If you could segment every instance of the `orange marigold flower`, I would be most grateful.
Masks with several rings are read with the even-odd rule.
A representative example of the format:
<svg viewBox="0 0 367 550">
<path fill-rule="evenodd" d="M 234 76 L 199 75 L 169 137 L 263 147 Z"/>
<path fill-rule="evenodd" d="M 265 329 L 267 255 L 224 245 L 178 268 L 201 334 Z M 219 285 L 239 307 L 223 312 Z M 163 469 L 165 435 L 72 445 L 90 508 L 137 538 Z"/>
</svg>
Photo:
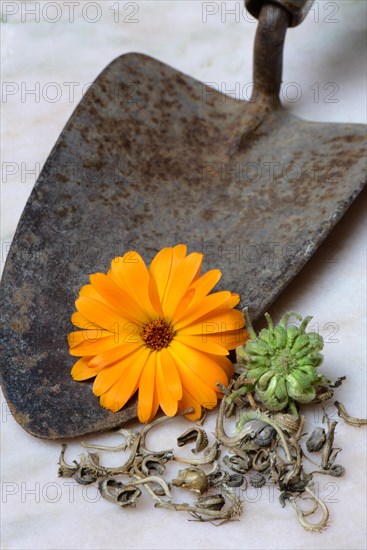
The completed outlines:
<svg viewBox="0 0 367 550">
<path fill-rule="evenodd" d="M 75 303 L 77 311 L 72 315 L 72 323 L 81 330 L 70 333 L 68 338 L 71 355 L 81 357 L 73 366 L 71 374 L 77 382 L 94 377 L 93 392 L 100 397 L 100 405 L 113 411 L 120 410 L 138 389 L 138 417 L 141 422 L 148 422 L 155 416 L 159 407 L 169 416 L 174 416 L 178 411 L 192 407 L 195 411 L 187 416 L 193 420 L 200 419 L 202 408 L 214 408 L 221 393 L 216 385 L 217 381 L 226 386 L 233 373 L 233 365 L 227 356 L 229 351 L 244 343 L 247 337 L 242 313 L 234 308 L 239 303 L 239 296 L 228 291 L 209 293 L 221 278 L 221 271 L 214 269 L 200 276 L 203 255 L 199 253 L 186 254 L 186 246 L 181 244 L 174 247 L 162 249 L 153 259 L 148 269 L 140 255 L 134 250 L 114 259 L 107 274 L 97 273 L 90 276 L 90 284 L 83 286 Z"/>
</svg>

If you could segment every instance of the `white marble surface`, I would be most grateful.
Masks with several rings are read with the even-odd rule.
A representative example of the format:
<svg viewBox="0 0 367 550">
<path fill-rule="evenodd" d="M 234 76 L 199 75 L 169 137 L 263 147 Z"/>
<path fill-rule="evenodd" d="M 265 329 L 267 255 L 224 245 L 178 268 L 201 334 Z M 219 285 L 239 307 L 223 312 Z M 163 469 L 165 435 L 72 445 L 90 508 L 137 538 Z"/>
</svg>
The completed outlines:
<svg viewBox="0 0 367 550">
<path fill-rule="evenodd" d="M 237 88 L 240 93 L 251 80 L 252 46 L 256 24 L 251 18 L 238 12 L 237 22 L 225 9 L 240 9 L 240 2 L 207 2 L 183 0 L 129 2 L 98 2 L 102 15 L 96 23 L 89 22 L 97 13 L 89 1 L 76 2 L 73 22 L 70 2 L 2 2 L 2 77 L 3 81 L 2 164 L 2 265 L 21 213 L 36 178 L 26 171 L 42 166 L 65 123 L 81 97 L 81 91 L 116 56 L 131 51 L 147 53 L 203 81 L 215 83 L 225 92 Z M 348 468 L 345 478 L 318 478 L 319 489 L 330 507 L 330 526 L 323 534 L 306 533 L 298 524 L 291 508 L 282 509 L 267 486 L 257 495 L 253 492 L 244 493 L 244 513 L 240 521 L 216 528 L 211 525 L 188 522 L 185 515 L 154 509 L 146 498 L 136 510 L 121 510 L 98 498 L 93 488 L 85 489 L 56 477 L 59 443 L 35 439 L 18 426 L 2 400 L 1 417 L 2 468 L 2 516 L 1 547 L 5 550 L 99 548 L 180 549 L 267 548 L 361 549 L 366 547 L 366 431 L 339 423 L 335 443 L 344 447 L 337 460 Z M 326 340 L 324 372 L 334 378 L 347 373 L 348 380 L 337 392 L 338 399 L 346 403 L 356 416 L 366 415 L 366 257 L 365 214 L 361 196 L 306 267 L 271 308 L 276 319 L 286 309 L 294 309 L 304 314 L 312 314 Z M 303 94 L 298 101 L 286 103 L 292 112 L 309 120 L 366 122 L 365 28 L 366 4 L 363 0 L 316 2 L 314 10 L 300 27 L 289 31 L 286 42 L 284 83 L 296 82 Z M 187 426 L 184 420 L 175 419 L 156 435 L 155 448 L 172 447 L 176 436 Z M 321 408 L 308 412 L 309 423 L 321 422 Z M 80 441 L 72 441 L 68 456 L 73 459 L 80 451 Z M 38 23 L 32 15 L 25 16 L 25 7 L 40 9 Z M 203 11 L 219 10 L 203 23 Z M 69 96 L 70 82 L 75 83 L 75 97 Z M 113 22 L 119 4 L 120 22 Z M 60 15 L 60 20 L 54 23 L 46 21 Z M 62 97 L 52 102 L 56 90 Z M 213 427 L 213 418 L 209 418 L 209 432 Z M 317 88 L 320 92 L 319 102 L 314 94 Z M 37 95 L 26 94 L 33 87 Z M 5 15 L 18 8 L 17 14 Z M 336 415 L 332 406 L 327 412 Z"/>
</svg>

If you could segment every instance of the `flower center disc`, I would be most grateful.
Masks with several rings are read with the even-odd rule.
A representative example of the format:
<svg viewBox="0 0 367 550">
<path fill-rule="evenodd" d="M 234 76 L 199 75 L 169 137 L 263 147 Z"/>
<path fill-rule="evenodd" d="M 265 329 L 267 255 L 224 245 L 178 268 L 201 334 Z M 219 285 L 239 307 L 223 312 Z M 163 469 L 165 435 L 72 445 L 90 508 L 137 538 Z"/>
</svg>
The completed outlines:
<svg viewBox="0 0 367 550">
<path fill-rule="evenodd" d="M 160 320 L 156 320 L 147 325 L 145 325 L 141 333 L 141 336 L 146 345 L 150 348 L 154 350 L 160 350 L 165 347 L 168 347 L 170 343 L 173 339 L 175 335 L 175 332 L 170 324 L 165 321 L 161 319 Z"/>
</svg>

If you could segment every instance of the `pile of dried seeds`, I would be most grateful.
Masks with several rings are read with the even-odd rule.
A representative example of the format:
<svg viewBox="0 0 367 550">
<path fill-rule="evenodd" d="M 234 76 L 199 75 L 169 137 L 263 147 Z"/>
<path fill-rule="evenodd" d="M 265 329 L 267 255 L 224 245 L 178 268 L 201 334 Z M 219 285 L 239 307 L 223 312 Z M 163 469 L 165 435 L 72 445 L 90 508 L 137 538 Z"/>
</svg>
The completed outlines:
<svg viewBox="0 0 367 550">
<path fill-rule="evenodd" d="M 334 436 L 337 422 L 325 416 L 326 428 L 316 427 L 310 435 L 305 434 L 305 417 L 281 413 L 270 414 L 249 394 L 239 397 L 232 385 L 226 392 L 226 398 L 222 399 L 217 418 L 214 443 L 209 446 L 209 439 L 201 425 L 193 425 L 176 439 L 178 448 L 193 443 L 192 458 L 177 457 L 174 450 L 152 451 L 146 445 L 147 434 L 155 427 L 171 419 L 164 416 L 155 420 L 138 431 L 119 429 L 115 432 L 123 436 L 123 443 L 115 447 L 82 443 L 83 446 L 102 451 L 116 452 L 129 451 L 128 459 L 119 467 L 106 467 L 100 464 L 99 454 L 89 451 L 71 464 L 65 462 L 66 445 L 63 445 L 59 461 L 59 476 L 71 478 L 83 485 L 96 483 L 103 498 L 122 507 L 135 507 L 144 488 L 152 499 L 156 507 L 187 512 L 197 520 L 221 523 L 238 517 L 242 511 L 243 505 L 239 489 L 243 490 L 249 485 L 258 489 L 272 482 L 279 490 L 279 501 L 283 507 L 289 501 L 295 510 L 300 524 L 307 530 L 320 531 L 327 525 L 329 514 L 327 506 L 313 489 L 313 474 L 322 474 L 341 477 L 344 473 L 343 466 L 334 463 L 340 448 L 334 448 Z M 189 490 L 197 498 L 193 503 L 173 502 L 171 492 L 172 486 Z M 321 452 L 321 461 L 319 467 L 307 472 L 304 463 L 307 458 L 303 443 L 308 453 Z M 179 471 L 176 478 L 167 481 L 166 466 L 171 461 L 188 465 Z M 366 420 L 349 417 L 343 406 L 336 402 L 340 415 L 353 425 L 365 424 Z M 234 435 L 227 435 L 227 424 L 233 416 L 238 419 Z M 321 511 L 321 520 L 311 523 L 312 515 Z"/>
</svg>

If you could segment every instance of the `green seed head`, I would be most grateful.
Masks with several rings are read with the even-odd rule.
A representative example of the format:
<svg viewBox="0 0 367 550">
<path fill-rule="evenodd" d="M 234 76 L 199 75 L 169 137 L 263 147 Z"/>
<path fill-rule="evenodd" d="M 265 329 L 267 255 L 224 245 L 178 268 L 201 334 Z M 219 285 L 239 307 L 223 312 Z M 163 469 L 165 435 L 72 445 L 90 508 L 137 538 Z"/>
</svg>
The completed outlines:
<svg viewBox="0 0 367 550">
<path fill-rule="evenodd" d="M 323 338 L 315 332 L 306 333 L 306 328 L 312 317 L 306 317 L 302 320 L 301 316 L 292 312 L 284 315 L 278 324 L 274 326 L 269 314 L 265 314 L 268 324 L 268 328 L 261 330 L 257 337 L 248 318 L 246 320 L 252 336 L 245 345 L 237 348 L 237 361 L 243 367 L 246 377 L 256 380 L 253 389 L 257 398 L 273 411 L 283 410 L 291 400 L 303 403 L 311 401 L 315 398 L 315 388 L 324 378 L 318 374 L 316 369 L 323 362 L 323 357 L 320 352 L 323 348 Z M 295 317 L 300 322 L 298 326 L 289 324 L 290 317 Z"/>
</svg>

